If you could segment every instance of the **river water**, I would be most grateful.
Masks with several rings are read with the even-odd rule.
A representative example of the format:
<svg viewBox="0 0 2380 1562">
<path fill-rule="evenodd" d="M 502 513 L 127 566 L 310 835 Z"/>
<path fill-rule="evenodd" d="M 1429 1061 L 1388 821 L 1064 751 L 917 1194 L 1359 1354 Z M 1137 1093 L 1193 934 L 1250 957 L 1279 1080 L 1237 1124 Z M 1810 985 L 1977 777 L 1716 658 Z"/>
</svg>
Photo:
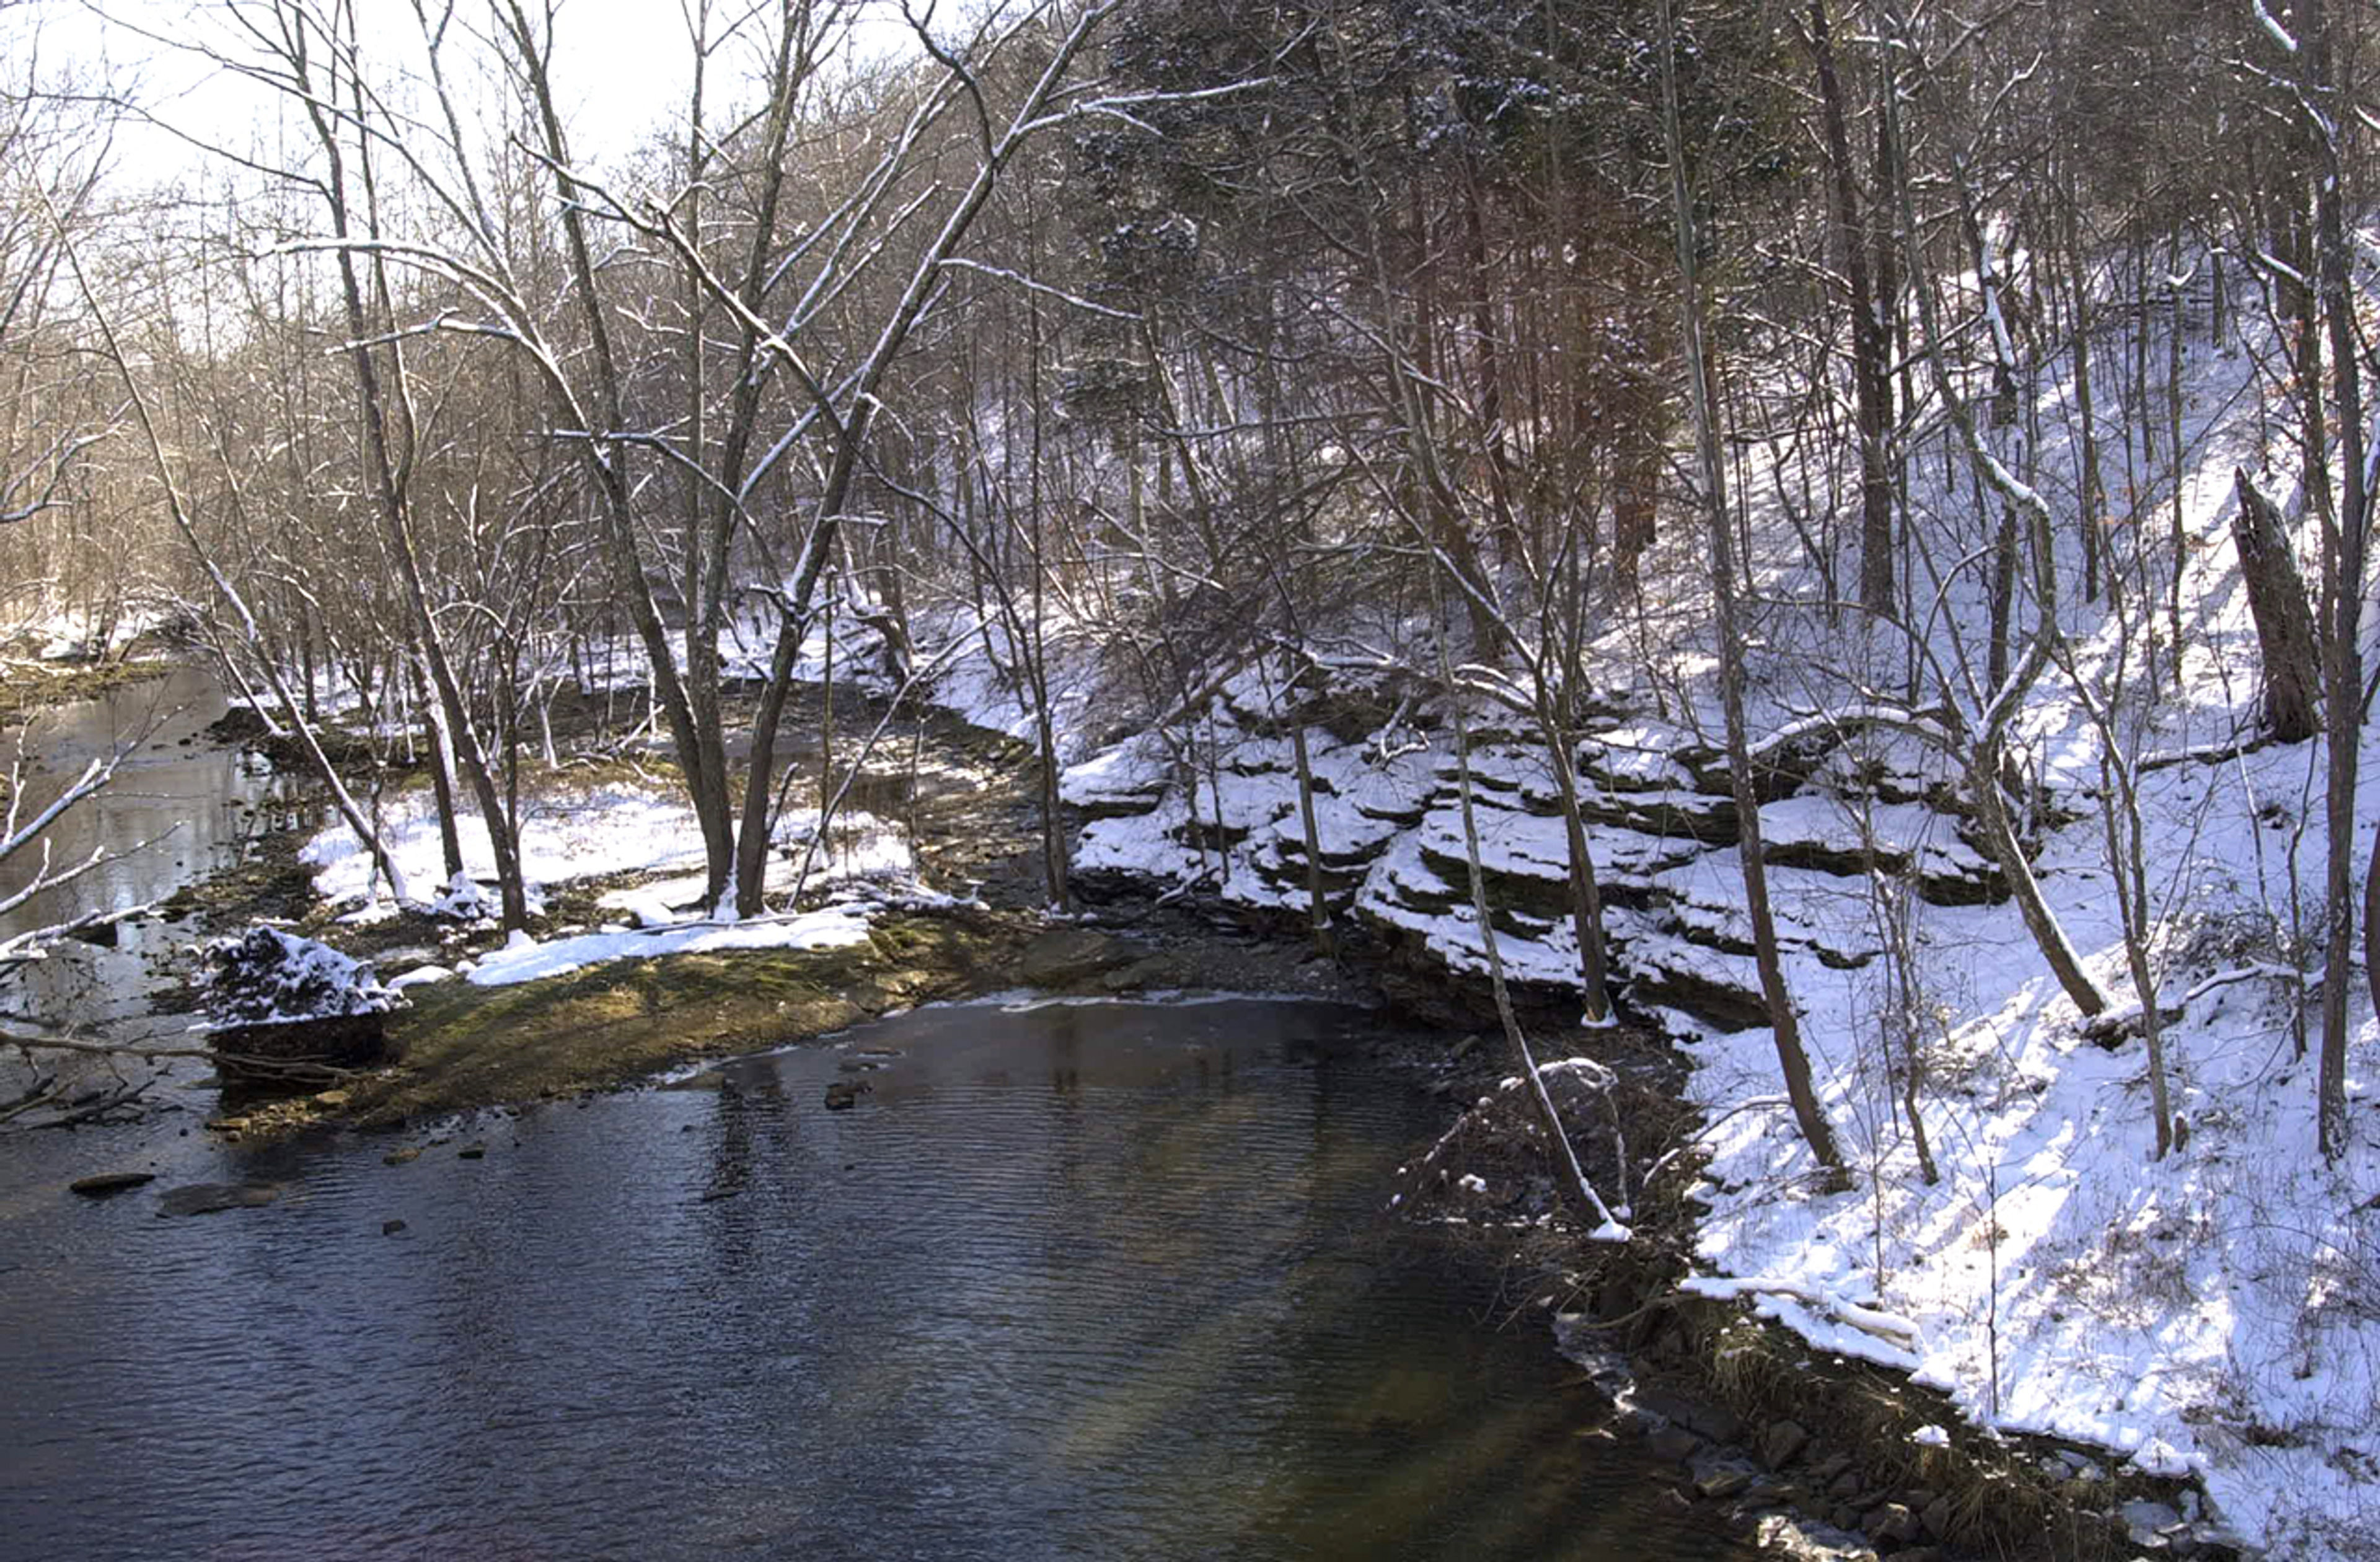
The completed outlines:
<svg viewBox="0 0 2380 1562">
<path fill-rule="evenodd" d="M 654 1090 L 481 1117 L 407 1141 L 339 1134 L 254 1151 L 163 1126 L 37 1145 L 0 1137 L 0 1552 L 11 1557 L 1721 1558 L 1748 1554 L 1692 1524 L 1632 1454 L 1578 1434 L 1594 1418 L 1535 1315 L 1499 1330 L 1493 1292 L 1378 1211 L 1397 1162 L 1442 1116 L 1361 1046 L 1376 1020 L 1318 1005 L 1208 1003 L 921 1009 L 820 1045 L 727 1065 L 715 1089 Z M 283 1184 L 273 1204 L 191 1218 L 161 1216 L 159 1188 L 242 1178 Z M 68 1177 L 119 1166 L 158 1170 L 158 1184 L 93 1204 L 63 1190 Z M 856 1077 L 873 1087 L 852 1111 L 827 1111 L 824 1086 Z"/>
<path fill-rule="evenodd" d="M 232 862 L 267 829 L 290 821 L 287 786 L 262 759 L 209 740 L 204 729 L 228 709 L 220 683 L 203 668 L 184 667 L 165 677 L 123 686 L 101 699 L 67 703 L 38 714 L 23 731 L 23 819 L 29 819 L 79 778 L 90 762 L 121 755 L 114 780 L 59 819 L 44 838 L 53 872 L 83 862 L 96 848 L 108 856 L 98 867 L 0 917 L 0 938 L 72 920 L 87 912 L 120 910 L 162 900 L 181 885 Z M 71 939 L 0 986 L 0 1013 L 126 1038 L 152 1029 L 147 1000 L 158 965 L 193 936 L 188 926 L 146 917 L 118 924 L 103 944 Z M 44 862 L 43 845 L 36 843 L 0 865 L 0 896 L 29 884 Z"/>
</svg>

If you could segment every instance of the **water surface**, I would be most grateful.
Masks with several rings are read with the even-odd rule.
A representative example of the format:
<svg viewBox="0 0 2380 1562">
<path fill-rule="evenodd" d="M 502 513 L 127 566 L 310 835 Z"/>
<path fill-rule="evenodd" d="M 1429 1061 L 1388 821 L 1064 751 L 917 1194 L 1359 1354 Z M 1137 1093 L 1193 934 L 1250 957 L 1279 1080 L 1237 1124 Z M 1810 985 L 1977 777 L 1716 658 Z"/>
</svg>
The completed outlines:
<svg viewBox="0 0 2380 1562">
<path fill-rule="evenodd" d="M 406 1165 L 382 1164 L 402 1141 L 339 1135 L 250 1153 L 157 1127 L 37 1148 L 0 1137 L 0 1553 L 12 1557 L 1714 1558 L 1751 1555 L 1670 1507 L 1656 1472 L 1581 1432 L 1594 1418 L 1536 1322 L 1496 1329 L 1499 1298 L 1378 1213 L 1393 1167 L 1442 1115 L 1363 1050 L 1367 1019 L 1317 1006 L 1240 1003 L 924 1009 L 820 1046 L 729 1065 L 721 1089 L 640 1092 L 474 1119 Z M 160 1188 L 247 1177 L 287 1184 L 274 1205 L 185 1219 L 154 1214 Z M 160 1183 L 95 1206 L 62 1191 L 79 1171 L 153 1163 Z M 858 1077 L 873 1087 L 854 1111 L 826 1111 L 825 1085 Z"/>
<path fill-rule="evenodd" d="M 160 902 L 179 888 L 235 861 L 264 832 L 287 819 L 285 785 L 261 757 L 210 741 L 203 730 L 228 709 L 220 683 L 204 668 L 182 667 L 164 677 L 123 685 L 101 697 L 38 712 L 6 745 L 6 758 L 20 764 L 24 785 L 19 821 L 29 820 L 82 775 L 91 762 L 118 759 L 113 780 L 55 821 L 43 838 L 0 864 L 0 896 L 11 895 L 31 881 L 46 860 L 54 873 L 83 862 L 97 851 L 105 860 L 70 882 L 54 886 L 0 919 L 0 938 L 98 913 Z M 152 968 L 195 935 L 188 925 L 147 917 L 117 924 L 98 943 L 72 939 L 0 984 L 0 1013 L 101 1031 L 123 1040 L 157 1028 L 149 1019 Z"/>
</svg>

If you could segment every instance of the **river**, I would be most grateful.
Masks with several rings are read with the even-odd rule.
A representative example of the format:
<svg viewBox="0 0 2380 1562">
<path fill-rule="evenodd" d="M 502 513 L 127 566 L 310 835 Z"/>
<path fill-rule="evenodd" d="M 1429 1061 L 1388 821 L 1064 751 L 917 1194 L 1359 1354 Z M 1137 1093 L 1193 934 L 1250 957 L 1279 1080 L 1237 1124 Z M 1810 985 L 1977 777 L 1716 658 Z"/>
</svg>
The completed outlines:
<svg viewBox="0 0 2380 1562">
<path fill-rule="evenodd" d="M 696 1083 L 492 1113 L 398 1137 L 331 1130 L 276 1144 L 227 1144 L 196 1128 L 208 1092 L 184 1084 L 144 1123 L 69 1133 L 0 1132 L 0 1558 L 549 1557 L 1737 1559 L 1752 1553 L 1667 1495 L 1675 1475 L 1586 1432 L 1596 1409 L 1550 1349 L 1543 1320 L 1382 1209 L 1399 1162 L 1442 1129 L 1445 1110 L 1374 1056 L 1379 1017 L 1316 1004 L 1232 1002 L 943 1006 L 886 1019 L 829 1043 L 735 1061 Z M 163 1191 L 192 1182 L 273 1183 L 273 1202 L 202 1216 L 164 1216 Z M 66 1190 L 77 1176 L 152 1170 L 155 1184 L 96 1202 Z M 832 1081 L 868 1086 L 851 1111 L 823 1106 Z"/>
<path fill-rule="evenodd" d="M 233 862 L 269 828 L 293 822 L 288 786 L 261 758 L 210 740 L 204 730 L 228 709 L 221 685 L 205 668 L 183 667 L 164 677 L 124 685 L 99 699 L 70 702 L 38 714 L 24 730 L 22 818 L 29 819 L 80 776 L 89 763 L 121 756 L 111 783 L 60 818 L 45 837 L 0 865 L 0 896 L 22 888 L 47 861 L 54 871 L 79 864 L 99 849 L 108 860 L 0 918 L 0 938 L 89 914 L 160 902 L 184 885 Z M 149 1029 L 153 967 L 191 937 L 188 925 L 146 916 L 118 924 L 103 941 L 69 940 L 0 987 L 0 1014 L 73 1024 L 124 1039 Z"/>
</svg>

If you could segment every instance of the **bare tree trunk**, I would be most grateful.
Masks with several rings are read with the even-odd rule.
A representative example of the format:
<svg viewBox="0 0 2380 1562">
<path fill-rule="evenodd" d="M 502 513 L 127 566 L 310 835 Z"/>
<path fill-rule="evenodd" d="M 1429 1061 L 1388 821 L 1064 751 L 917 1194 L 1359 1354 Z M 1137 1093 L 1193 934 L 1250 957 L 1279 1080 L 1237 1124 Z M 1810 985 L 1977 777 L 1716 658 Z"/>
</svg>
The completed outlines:
<svg viewBox="0 0 2380 1562">
<path fill-rule="evenodd" d="M 650 665 L 652 702 L 666 722 L 686 787 L 704 839 L 709 880 L 723 885 L 735 854 L 735 829 L 722 746 L 716 729 L 698 723 L 642 562 L 622 432 L 627 428 L 623 384 L 605 307 L 596 283 L 594 248 L 588 233 L 586 212 L 594 195 L 571 176 L 572 162 L 548 67 L 550 56 L 521 0 L 504 0 L 498 19 L 513 65 L 522 75 L 537 123 L 541 153 L 552 171 L 573 290 L 577 297 L 594 371 L 597 405 L 581 425 L 589 436 L 575 443 L 600 496 L 609 556 L 619 599 L 624 601 Z"/>
<path fill-rule="evenodd" d="M 1990 580 L 1986 683 L 1995 689 L 2004 683 L 2010 672 L 2015 592 L 2019 565 L 2018 523 L 2014 506 L 2002 505 L 1994 542 Z M 1981 509 L 1982 494 L 1976 495 Z"/>
<path fill-rule="evenodd" d="M 1321 842 L 1314 802 L 1314 782 L 1304 717 L 1293 707 L 1284 712 L 1291 729 L 1298 788 L 1298 803 L 1305 848 L 1309 930 L 1316 952 L 1326 958 L 1337 956 L 1329 904 L 1325 895 Z"/>
<path fill-rule="evenodd" d="M 407 661 L 414 687 L 416 702 L 421 706 L 431 726 L 430 761 L 441 839 L 443 866 L 449 885 L 464 871 L 465 866 L 455 815 L 455 797 L 452 773 L 452 753 L 443 707 L 431 702 L 419 661 L 409 657 Z"/>
<path fill-rule="evenodd" d="M 2161 1159 L 2173 1148 L 2173 1128 L 2157 984 L 2150 963 L 2151 912 L 2148 899 L 2143 827 L 2131 761 L 2115 750 L 2118 738 L 2112 721 L 2102 722 L 2102 806 L 2111 876 L 2116 885 L 2129 970 L 2140 1005 L 2155 1133 L 2155 1158 Z"/>
<path fill-rule="evenodd" d="M 2166 407 L 2172 483 L 2169 509 L 2169 548 L 2171 558 L 2168 607 L 2172 656 L 2171 672 L 2176 694 L 2181 692 L 2185 645 L 2183 619 L 2183 576 L 2190 561 L 2184 506 L 2184 487 L 2187 475 L 2183 440 L 2183 378 L 2186 363 L 2182 281 L 2179 275 L 2180 238 L 2178 227 L 2169 238 L 2168 286 L 2170 311 Z"/>
<path fill-rule="evenodd" d="M 1599 1024 L 1610 1018 L 1609 982 L 1600 893 L 1579 802 L 1576 770 L 1568 730 L 1553 713 L 1540 677 L 1539 724 L 1546 739 L 1563 816 L 1571 881 L 1573 932 L 1579 953 L 1581 983 L 1586 1020 Z"/>
<path fill-rule="evenodd" d="M 1694 204 L 1685 166 L 1686 153 L 1676 95 L 1674 19 L 1670 0 L 1660 0 L 1662 108 L 1682 299 L 1682 330 L 1696 442 L 1699 502 L 1710 549 L 1727 746 L 1740 833 L 1739 850 L 1758 970 L 1779 1065 L 1797 1122 L 1818 1164 L 1840 1179 L 1842 1163 L 1812 1081 L 1809 1061 L 1801 1043 L 1796 1011 L 1784 981 L 1763 861 L 1758 811 L 1743 706 L 1744 674 L 1737 609 L 1733 537 L 1727 513 L 1725 478 L 1704 341 L 1705 325 Z"/>
<path fill-rule="evenodd" d="M 2095 415 L 2091 348 L 2094 318 L 2089 278 L 2082 258 L 2078 196 L 2070 159 L 2064 195 L 2065 243 L 2073 311 L 2071 352 L 2080 445 L 2079 516 L 2084 570 L 2084 601 L 2095 602 L 2100 595 L 2105 495 Z"/>
<path fill-rule="evenodd" d="M 1828 190 L 1831 214 L 1844 267 L 1852 329 L 1852 364 L 1861 462 L 1862 539 L 1861 604 L 1871 613 L 1888 619 L 1896 616 L 1892 476 L 1888 447 L 1891 424 L 1890 348 L 1888 329 L 1868 264 L 1869 248 L 1852 157 L 1846 110 L 1833 48 L 1828 0 L 1811 0 L 1804 43 L 1812 56 L 1818 83 L 1825 140 L 1832 174 Z"/>
<path fill-rule="evenodd" d="M 2329 919 L 2318 1092 L 2318 1130 L 2324 1154 L 2334 1161 L 2346 1152 L 2349 1137 L 2346 1096 L 2350 969 L 2355 946 L 2354 838 L 2363 673 L 2360 641 L 2367 531 L 2371 507 L 2355 290 L 2346 214 L 2348 162 L 2341 141 L 2353 121 L 2350 116 L 2317 114 L 2313 104 L 2331 102 L 2338 87 L 2333 38 L 2324 0 L 2307 0 L 2302 55 L 2306 106 L 2321 163 L 2315 188 L 2315 244 L 2320 310 L 2326 322 L 2330 350 L 2329 381 L 2338 416 L 2341 484 L 2336 521 L 2327 527 L 2324 590 L 2329 618 L 2325 673 L 2327 744 L 2325 897 Z M 2327 452 L 2319 443 L 2306 454 L 2309 469 L 2327 466 Z M 2380 966 L 2367 971 L 2375 1003 L 2380 1003 Z M 2376 946 L 2367 925 L 2366 947 Z"/>
<path fill-rule="evenodd" d="M 2233 521 L 2232 535 L 2259 640 L 2265 676 L 2264 720 L 2267 731 L 2278 741 L 2296 744 L 2322 730 L 2316 704 L 2321 680 L 2320 660 L 2307 592 L 2276 505 L 2258 489 L 2244 469 L 2235 467 L 2235 487 L 2239 506 Z"/>
</svg>

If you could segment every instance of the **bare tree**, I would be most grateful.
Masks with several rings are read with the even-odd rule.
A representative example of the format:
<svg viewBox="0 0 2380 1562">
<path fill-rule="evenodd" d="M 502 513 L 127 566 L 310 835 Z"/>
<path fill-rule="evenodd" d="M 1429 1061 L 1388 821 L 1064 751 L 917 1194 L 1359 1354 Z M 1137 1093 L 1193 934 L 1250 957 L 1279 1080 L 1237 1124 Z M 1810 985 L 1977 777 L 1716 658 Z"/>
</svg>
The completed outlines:
<svg viewBox="0 0 2380 1562">
<path fill-rule="evenodd" d="M 1807 19 L 1800 31 L 1803 46 L 1811 57 L 1819 92 L 1820 118 L 1829 167 L 1828 199 L 1850 328 L 1860 465 L 1861 537 L 1860 603 L 1868 613 L 1889 618 L 1896 612 L 1894 486 L 1889 447 L 1893 421 L 1888 300 L 1877 284 L 1872 258 L 1881 251 L 1872 236 L 1852 150 L 1846 93 L 1837 64 L 1829 0 L 1810 0 Z"/>
<path fill-rule="evenodd" d="M 1784 981 L 1763 857 L 1758 801 L 1744 709 L 1744 679 L 1732 524 L 1727 511 L 1726 474 L 1711 390 L 1716 369 L 1706 355 L 1704 285 L 1700 274 L 1701 241 L 1677 98 L 1675 19 L 1670 0 L 1659 0 L 1662 116 L 1682 303 L 1682 327 L 1695 445 L 1696 496 L 1708 537 L 1726 739 L 1739 831 L 1739 852 L 1757 966 L 1780 1068 L 1801 1132 L 1822 1168 L 1840 1178 L 1843 1167 L 1828 1122 L 1816 1096 L 1792 998 Z"/>
<path fill-rule="evenodd" d="M 1915 280 L 1925 363 L 1977 482 L 2022 524 L 2022 539 L 2011 537 L 2001 552 L 2012 559 L 2020 548 L 2030 563 L 2029 588 L 2034 626 L 2021 657 L 1987 688 L 1966 678 L 1977 714 L 1972 721 L 1914 723 L 1911 729 L 1958 756 L 1966 771 L 1978 829 L 2007 882 L 2026 926 L 2063 990 L 2084 1016 L 2095 1016 L 2107 1007 L 2107 998 L 2089 974 L 2042 893 L 2010 813 L 2003 772 L 2014 723 L 2060 643 L 2059 595 L 2055 529 L 2047 498 L 1988 445 L 1969 397 L 1959 388 L 1946 361 L 1947 337 L 1936 299 L 1937 282 L 1919 262 L 1924 253 L 1909 170 L 1904 161 L 1896 189 L 1900 246 Z M 1979 328 L 1985 337 L 1996 371 L 2011 385 L 2016 378 L 2015 348 L 2003 309 L 2000 277 L 1989 253 L 1982 254 L 1977 271 Z M 1906 17 L 1888 6 L 1888 43 L 1921 69 L 1927 57 Z M 1977 201 L 1968 169 L 1961 162 L 1952 169 L 1952 187 L 1970 214 Z M 1898 119 L 1900 86 L 1884 92 L 1887 120 Z M 1970 215 L 1966 230 L 1979 237 L 1982 226 Z"/>
<path fill-rule="evenodd" d="M 2370 441 L 2362 376 L 2364 348 L 2355 313 L 2354 257 L 2349 232 L 2357 164 L 2350 140 L 2365 114 L 2342 60 L 2342 27 L 2325 0 L 2309 0 L 2293 13 L 2294 36 L 2260 7 L 2265 31 L 2286 57 L 2270 78 L 2285 94 L 2307 152 L 2307 186 L 2290 191 L 2311 241 L 2311 274 L 2295 278 L 2300 311 L 2298 387 L 2303 409 L 2305 477 L 2319 525 L 2323 717 L 2326 741 L 2325 809 L 2327 834 L 2324 905 L 2327 926 L 2317 1101 L 2318 1137 L 2325 1155 L 2334 1161 L 2346 1152 L 2349 1134 L 2346 1083 L 2358 897 L 2355 892 L 2356 792 L 2361 738 L 2368 701 L 2361 640 L 2378 447 Z M 2380 1006 L 2380 843 L 2376 843 L 2362 893 L 2362 952 L 2372 1001 Z M 2337 426 L 2336 481 L 2325 409 L 2325 398 Z"/>
</svg>

